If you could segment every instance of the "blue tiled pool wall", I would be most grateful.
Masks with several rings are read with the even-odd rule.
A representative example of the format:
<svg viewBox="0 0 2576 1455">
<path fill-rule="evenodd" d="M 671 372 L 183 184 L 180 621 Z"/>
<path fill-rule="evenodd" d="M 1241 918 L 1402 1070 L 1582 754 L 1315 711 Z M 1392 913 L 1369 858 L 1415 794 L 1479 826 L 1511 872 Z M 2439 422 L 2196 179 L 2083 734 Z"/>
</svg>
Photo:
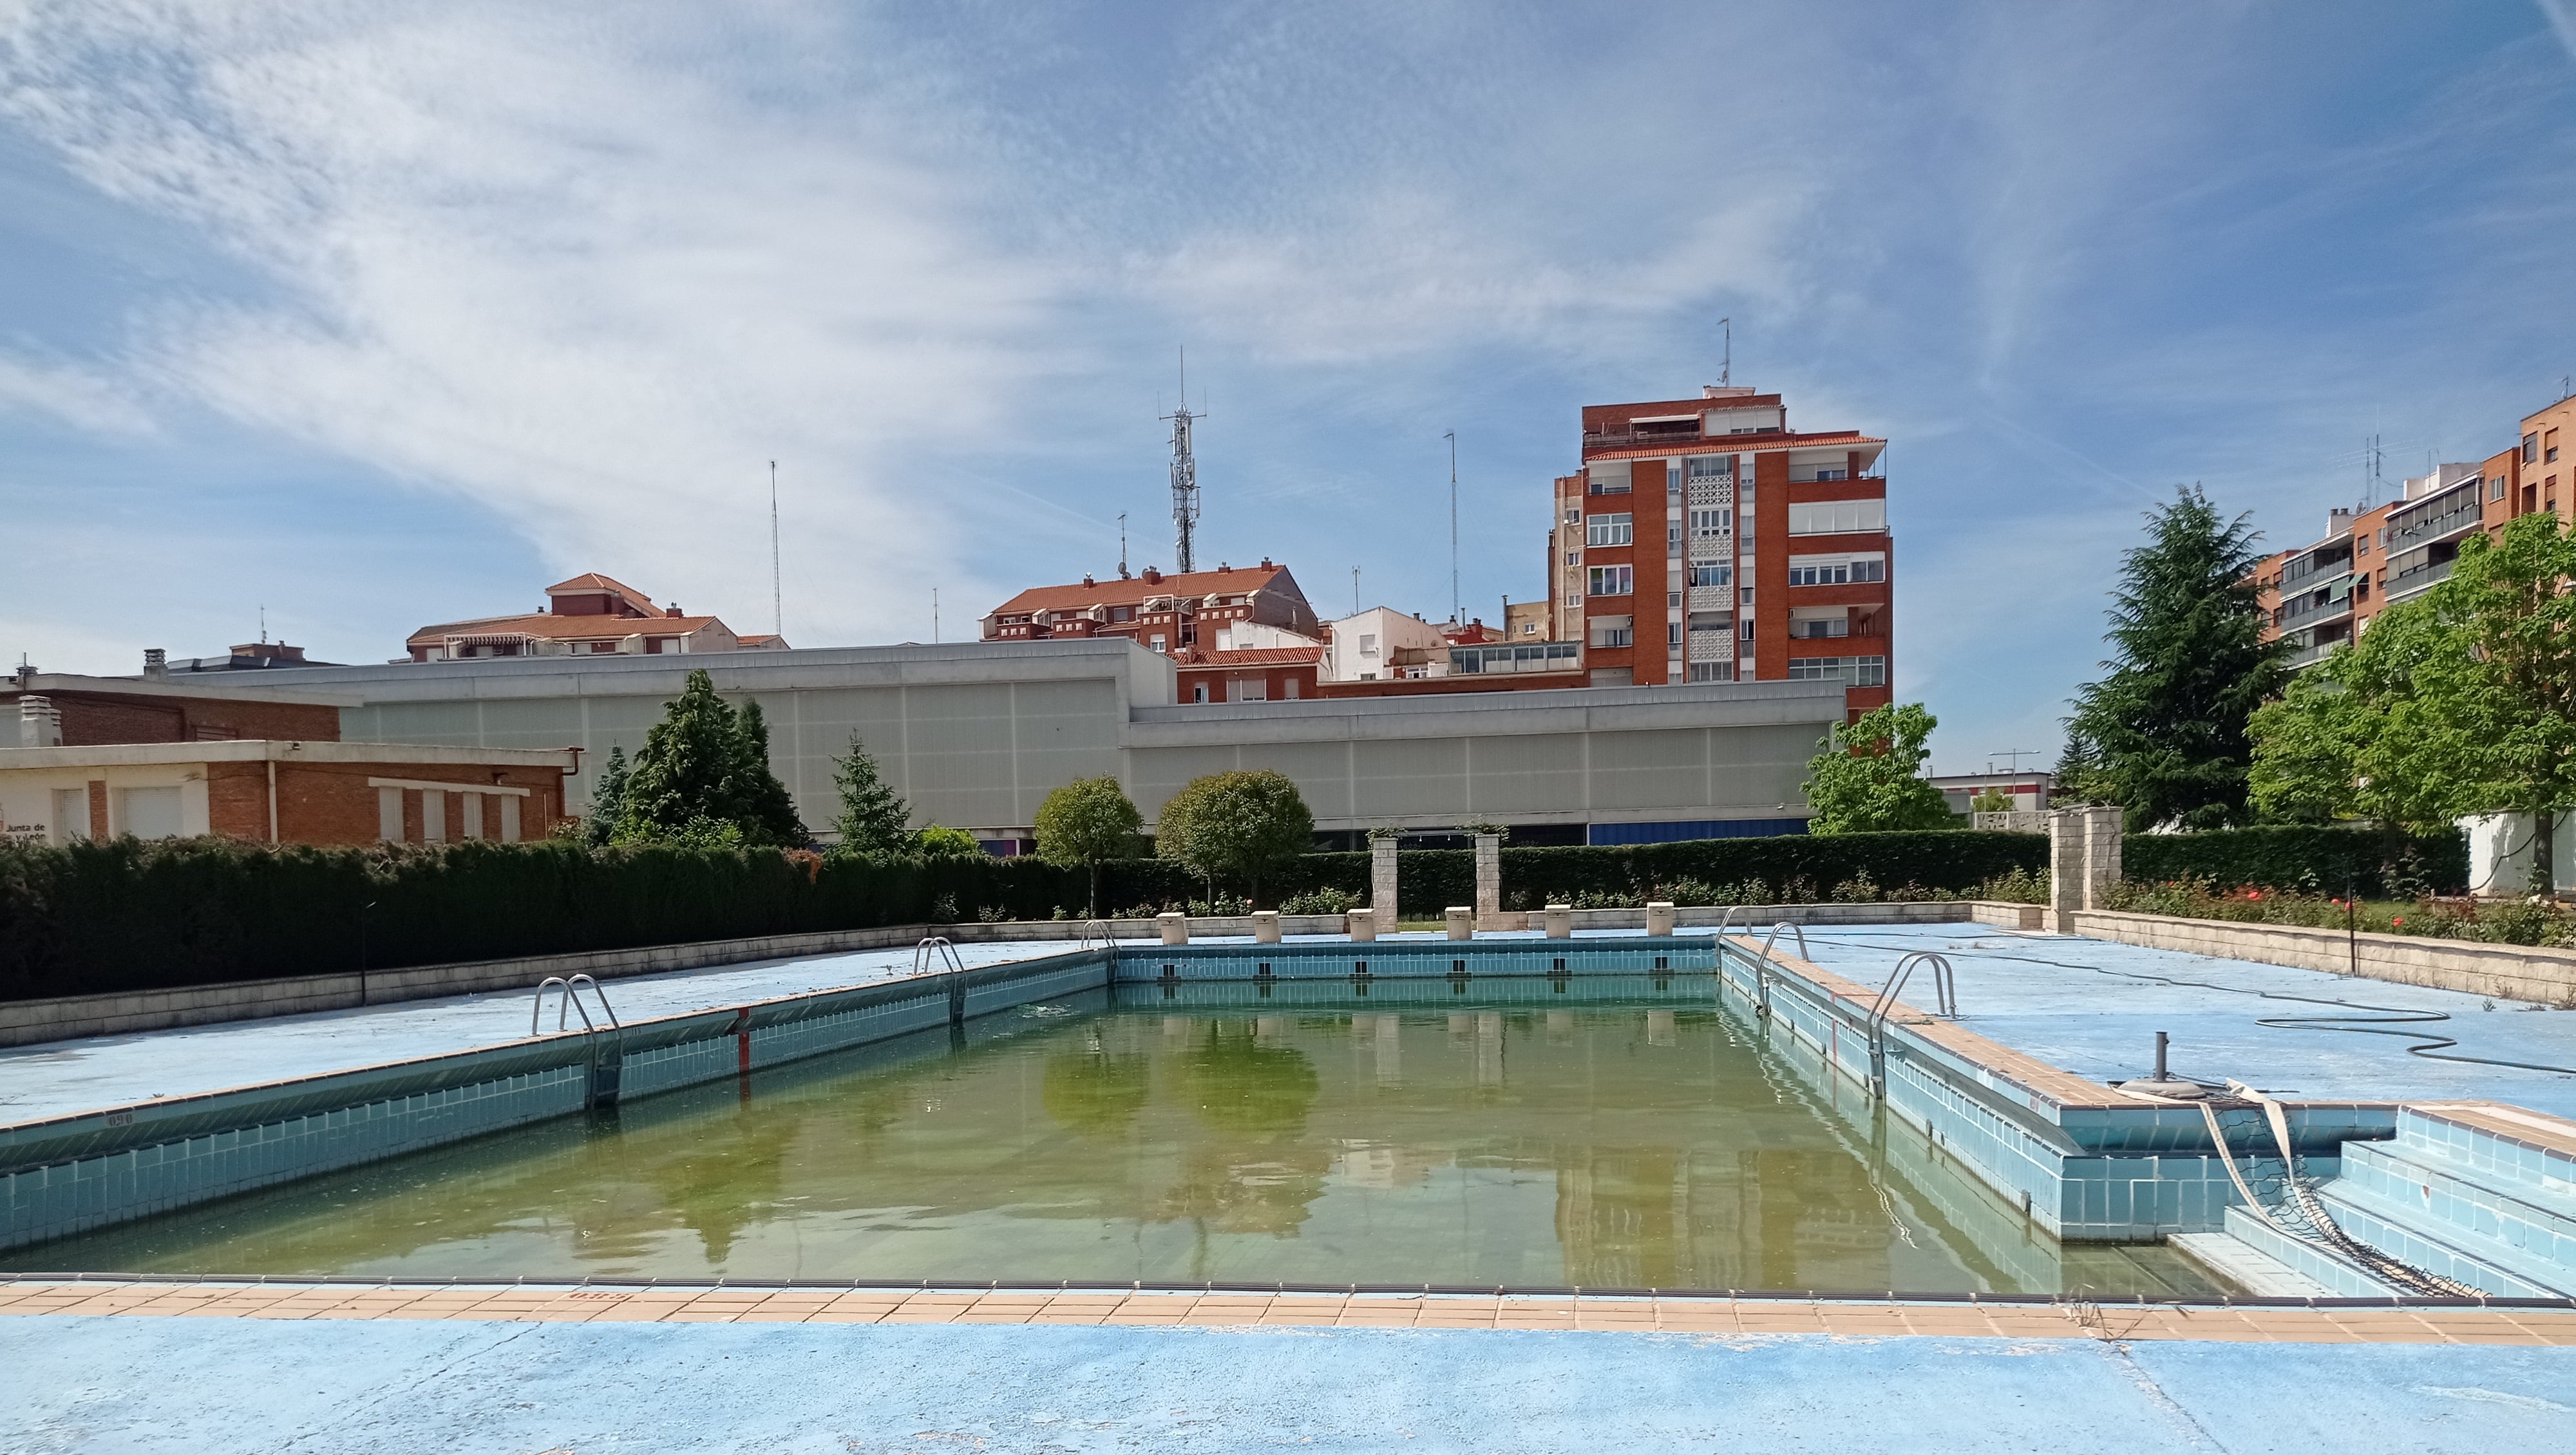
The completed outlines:
<svg viewBox="0 0 2576 1455">
<path fill-rule="evenodd" d="M 0 1173 L 0 1247 L 22 1246 L 331 1170 L 375 1161 L 581 1110 L 587 1097 L 588 1067 L 583 1063 L 314 1112 L 92 1156 Z"/>
<path fill-rule="evenodd" d="M 581 1033 L 0 1130 L 0 1247 L 15 1247 L 581 1111 L 590 1104 L 594 1061 L 604 1056 L 622 1063 L 618 1097 L 630 1099 L 951 1025 L 952 984 L 961 981 L 970 1042 L 979 1018 L 1035 1001 L 1103 991 L 1110 957 L 1096 948 L 928 978 L 642 1022 L 619 1033 Z"/>
<path fill-rule="evenodd" d="M 1114 978 L 1119 981 L 1279 979 L 1351 979 L 1440 978 L 1463 972 L 1474 977 L 1544 977 L 1556 974 L 1634 976 L 1660 968 L 1672 974 L 1713 974 L 1718 954 L 1713 936 L 1630 937 L 1552 940 L 1298 942 L 1263 945 L 1120 946 Z"/>
<path fill-rule="evenodd" d="M 1970 1170 L 2014 1205 L 2027 1205 L 2033 1224 L 2066 1241 L 2146 1242 L 2177 1233 L 2221 1228 L 2226 1208 L 2240 1201 L 2196 1108 L 2059 1108 L 1990 1068 L 1978 1066 L 1892 1022 L 1885 1025 L 1885 1110 Z M 1750 1011 L 1767 997 L 1770 1035 L 1803 1043 L 1813 1054 L 1804 1064 L 1865 1086 L 1871 1072 L 1865 1008 L 1834 1000 L 1822 987 L 1774 964 L 1757 984 L 1752 955 L 1729 947 L 1719 978 L 1731 1000 Z M 2300 1105 L 2287 1111 L 2303 1174 L 2316 1180 L 2338 1171 L 2337 1150 L 2345 1139 L 2392 1136 L 2396 1113 L 2389 1107 Z M 2256 1113 L 2228 1113 L 2239 1168 L 2259 1190 L 2280 1184 L 2281 1159 L 2253 1152 L 2273 1146 Z"/>
<path fill-rule="evenodd" d="M 1667 976 L 1642 975 L 1433 977 L 1394 977 L 1359 981 L 1325 978 L 1123 980 L 1110 986 L 1114 1004 L 1124 1009 L 1219 1010 L 1256 1006 L 1286 1009 L 1343 1010 L 1520 1006 L 1536 1008 L 1582 1004 L 1664 1003 L 1680 1008 L 1713 1008 L 1716 1002 L 1712 975 L 1675 973 Z"/>
</svg>

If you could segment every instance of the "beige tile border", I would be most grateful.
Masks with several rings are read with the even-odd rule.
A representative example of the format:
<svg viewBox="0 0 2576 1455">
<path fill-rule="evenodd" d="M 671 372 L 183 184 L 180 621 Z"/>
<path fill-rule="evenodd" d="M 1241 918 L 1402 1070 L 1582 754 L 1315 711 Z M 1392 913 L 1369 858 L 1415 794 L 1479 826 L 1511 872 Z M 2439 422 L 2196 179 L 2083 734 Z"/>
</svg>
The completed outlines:
<svg viewBox="0 0 2576 1455">
<path fill-rule="evenodd" d="M 2103 1339 L 2576 1345 L 2576 1311 L 2477 1307 L 2118 1305 L 1610 1296 L 1363 1294 L 1011 1289 L 950 1291 L 556 1286 L 405 1286 L 0 1281 L 0 1314 L 295 1319 L 461 1319 L 494 1321 L 928 1323 L 1150 1327 L 1312 1327 L 1637 1332 L 1730 1336 L 1779 1334 Z"/>
</svg>

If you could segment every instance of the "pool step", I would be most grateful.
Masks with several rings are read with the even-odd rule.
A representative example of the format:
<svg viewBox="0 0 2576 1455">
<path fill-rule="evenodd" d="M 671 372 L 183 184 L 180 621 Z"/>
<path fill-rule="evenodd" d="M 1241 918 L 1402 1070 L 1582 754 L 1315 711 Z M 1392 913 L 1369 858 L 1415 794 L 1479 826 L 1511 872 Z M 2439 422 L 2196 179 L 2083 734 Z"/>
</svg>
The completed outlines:
<svg viewBox="0 0 2576 1455">
<path fill-rule="evenodd" d="M 2223 1222 L 2225 1233 L 2301 1277 L 2323 1287 L 2329 1295 L 2337 1297 L 2380 1297 L 2398 1295 L 2401 1291 L 2377 1279 L 2356 1264 L 2323 1247 L 2288 1236 L 2239 1205 L 2227 1208 Z"/>
<path fill-rule="evenodd" d="M 2168 1243 L 2226 1282 L 2233 1283 L 2254 1297 L 2273 1298 L 2333 1297 L 2335 1289 L 2302 1273 L 2228 1232 L 2171 1234 Z"/>
<path fill-rule="evenodd" d="M 2503 1242 L 2426 1214 L 2418 1204 L 2385 1195 L 2340 1176 L 2315 1187 L 2318 1199 L 2346 1236 L 2415 1267 L 2500 1297 L 2563 1297 L 2576 1290 L 2576 1272 Z"/>
<path fill-rule="evenodd" d="M 2381 1211 L 2471 1249 L 2495 1248 L 2510 1265 L 2531 1278 L 2576 1284 L 2576 1187 L 2552 1189 L 2535 1180 L 2521 1180 L 2492 1165 L 2481 1166 L 2441 1148 L 2414 1143 L 2347 1143 L 2336 1187 L 2373 1199 Z"/>
</svg>

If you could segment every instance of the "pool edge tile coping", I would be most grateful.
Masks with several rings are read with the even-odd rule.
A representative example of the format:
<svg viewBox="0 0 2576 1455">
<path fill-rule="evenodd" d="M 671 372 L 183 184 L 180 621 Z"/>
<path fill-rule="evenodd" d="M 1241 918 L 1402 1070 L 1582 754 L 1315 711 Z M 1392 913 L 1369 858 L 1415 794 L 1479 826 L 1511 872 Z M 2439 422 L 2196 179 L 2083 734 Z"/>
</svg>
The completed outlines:
<svg viewBox="0 0 2576 1455">
<path fill-rule="evenodd" d="M 713 1322 L 962 1323 L 1136 1328 L 1303 1327 L 1630 1333 L 1730 1337 L 1877 1337 L 2484 1344 L 2576 1347 L 2576 1301 L 2292 1299 L 2097 1303 L 2040 1296 L 1743 1294 L 1709 1291 L 1397 1289 L 996 1285 L 471 1283 L 218 1279 L 0 1274 L 0 1316 L 474 1320 L 504 1322 Z"/>
</svg>

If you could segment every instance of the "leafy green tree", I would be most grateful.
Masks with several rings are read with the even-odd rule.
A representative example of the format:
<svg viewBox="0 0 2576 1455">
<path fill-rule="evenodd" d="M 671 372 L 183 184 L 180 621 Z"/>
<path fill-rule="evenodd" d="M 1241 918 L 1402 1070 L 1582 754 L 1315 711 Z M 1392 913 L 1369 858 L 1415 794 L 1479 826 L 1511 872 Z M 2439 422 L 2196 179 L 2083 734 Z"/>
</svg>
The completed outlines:
<svg viewBox="0 0 2576 1455">
<path fill-rule="evenodd" d="M 2382 611 L 2359 640 L 2310 670 L 2255 718 L 2257 802 L 2280 817 L 2368 816 L 2410 825 L 2438 825 L 2465 814 L 2512 811 L 2533 815 L 2536 830 L 2533 889 L 2549 891 L 2556 816 L 2576 807 L 2576 598 L 2566 587 L 2576 576 L 2576 542 L 2551 514 L 2532 514 L 2511 521 L 2493 540 L 2478 534 L 2465 539 L 2451 576 L 2420 598 Z"/>
<path fill-rule="evenodd" d="M 843 848 L 857 852 L 897 852 L 908 846 L 909 805 L 881 778 L 876 762 L 866 750 L 860 735 L 853 733 L 847 754 L 834 759 L 834 778 L 842 811 L 834 822 Z"/>
<path fill-rule="evenodd" d="M 718 695 L 706 670 L 691 671 L 682 694 L 667 705 L 664 719 L 648 730 L 645 746 L 634 757 L 623 790 L 614 839 L 618 842 L 671 842 L 685 836 L 701 840 L 714 831 L 695 822 L 733 826 L 743 844 L 761 846 L 799 845 L 807 838 L 786 791 L 768 765 L 766 727 L 755 703 L 739 714 Z"/>
<path fill-rule="evenodd" d="M 1135 857 L 1142 848 L 1142 817 L 1114 775 L 1072 781 L 1051 792 L 1037 813 L 1035 823 L 1039 857 L 1051 864 L 1066 868 L 1088 868 L 1090 881 L 1089 913 L 1099 914 L 1100 865 L 1108 860 Z"/>
<path fill-rule="evenodd" d="M 1273 770 L 1238 770 L 1203 776 L 1188 783 L 1165 804 L 1157 819 L 1156 852 L 1161 857 L 1181 863 L 1213 884 L 1218 878 L 1247 880 L 1256 906 L 1262 876 L 1284 868 L 1312 847 L 1313 817 L 1291 779 Z"/>
<path fill-rule="evenodd" d="M 911 852 L 925 858 L 986 858 L 982 845 L 969 833 L 960 829 L 938 825 L 934 823 L 912 835 L 907 846 Z"/>
<path fill-rule="evenodd" d="M 2109 675 L 2078 690 L 2069 733 L 2099 755 L 2099 766 L 2087 788 L 2125 807 L 2133 831 L 2173 822 L 2189 828 L 2223 827 L 2248 820 L 2249 720 L 2258 706 L 2281 690 L 2289 643 L 2261 640 L 2265 622 L 2250 575 L 2259 559 L 2246 515 L 2226 521 L 2196 486 L 2148 513 L 2148 543 L 2125 552 L 2111 612 Z"/>
<path fill-rule="evenodd" d="M 589 811 L 581 825 L 582 841 L 591 848 L 605 847 L 612 839 L 622 818 L 629 776 L 629 768 L 622 746 L 612 746 L 608 758 L 599 773 L 591 793 Z"/>
<path fill-rule="evenodd" d="M 2012 796 L 1998 787 L 1988 787 L 1973 795 L 1970 802 L 1970 812 L 2007 812 L 2013 810 L 2014 802 Z"/>
<path fill-rule="evenodd" d="M 1811 760 L 1804 790 L 1812 811 L 1809 831 L 1819 835 L 1952 828 L 1960 823 L 1940 789 L 1920 775 L 1928 738 L 1938 721 L 1919 704 L 1891 704 L 1870 711 L 1820 745 L 1826 750 Z"/>
</svg>

